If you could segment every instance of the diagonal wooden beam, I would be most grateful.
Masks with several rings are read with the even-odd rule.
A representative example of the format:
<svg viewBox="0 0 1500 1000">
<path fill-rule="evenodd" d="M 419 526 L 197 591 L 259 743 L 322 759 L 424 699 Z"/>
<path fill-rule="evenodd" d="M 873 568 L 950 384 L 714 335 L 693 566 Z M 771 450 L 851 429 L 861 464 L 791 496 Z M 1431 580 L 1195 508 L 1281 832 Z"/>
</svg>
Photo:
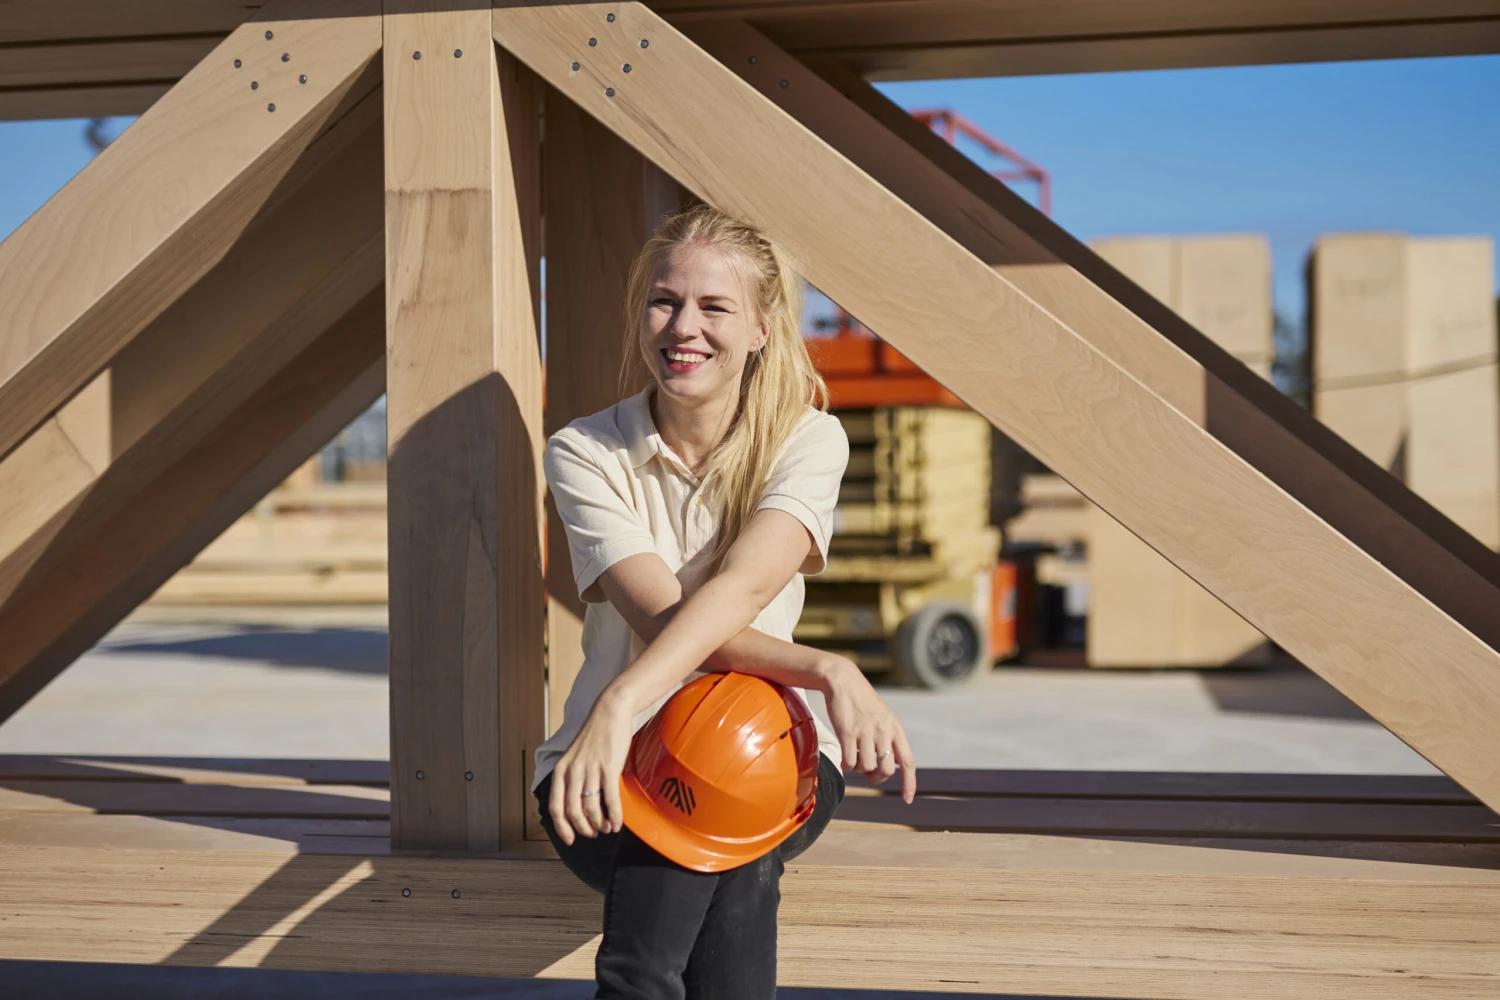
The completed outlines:
<svg viewBox="0 0 1500 1000">
<path fill-rule="evenodd" d="M 69 537 L 0 608 L 0 719 L 6 718 L 94 643 L 319 447 L 377 399 L 384 387 L 382 294 L 378 286 L 339 318 L 309 348 L 288 358 L 277 372 L 198 437 L 192 448 L 109 517 Z"/>
<path fill-rule="evenodd" d="M 488 9 L 466 0 L 386 0 L 384 50 L 388 360 L 392 841 L 395 847 L 492 851 L 522 839 L 533 809 L 527 779 L 545 724 L 541 445 L 542 413 L 539 325 L 541 87 L 531 73 L 492 44 Z"/>
<path fill-rule="evenodd" d="M 499 6 L 494 11 L 495 39 L 701 197 L 763 226 L 803 262 L 807 277 L 1092 499 L 1486 802 L 1500 805 L 1500 754 L 1493 720 L 1500 715 L 1500 653 L 1208 432 L 1190 415 L 1153 391 L 1059 318 L 639 3 L 604 9 L 597 5 Z"/>
<path fill-rule="evenodd" d="M 220 259 L 323 126 L 340 115 L 341 106 L 381 46 L 378 0 L 285 0 L 270 4 L 232 34 L 0 246 L 0 301 L 7 303 L 7 323 L 0 337 L 0 456 L 6 453 L 108 364 L 115 353 Z"/>
<path fill-rule="evenodd" d="M 381 284 L 383 269 L 383 172 L 381 162 L 380 92 L 378 88 L 305 154 L 285 180 L 288 196 L 252 222 L 223 260 L 118 353 L 107 371 L 0 461 L 0 605 L 46 567 L 56 550 L 106 520 L 146 490 L 166 469 L 197 445 L 198 440 L 353 305 Z"/>
</svg>

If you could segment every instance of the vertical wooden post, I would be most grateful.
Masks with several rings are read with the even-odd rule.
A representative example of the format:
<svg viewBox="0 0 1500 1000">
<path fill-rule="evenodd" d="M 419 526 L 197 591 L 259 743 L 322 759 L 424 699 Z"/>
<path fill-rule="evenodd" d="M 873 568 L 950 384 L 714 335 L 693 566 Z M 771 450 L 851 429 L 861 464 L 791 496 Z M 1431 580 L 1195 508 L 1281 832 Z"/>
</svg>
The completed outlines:
<svg viewBox="0 0 1500 1000">
<path fill-rule="evenodd" d="M 533 76 L 492 45 L 489 9 L 438 0 L 386 0 L 384 25 L 389 469 L 392 840 L 395 847 L 492 851 L 522 839 L 529 809 L 529 759 L 544 727 L 544 596 L 541 557 L 541 366 L 539 341 L 540 91 Z"/>
<path fill-rule="evenodd" d="M 575 419 L 607 407 L 620 399 L 619 374 L 626 344 L 624 294 L 630 262 L 662 219 L 677 208 L 682 196 L 677 183 L 555 89 L 547 88 L 543 186 L 547 269 L 547 378 L 546 431 L 549 435 Z M 548 505 L 548 732 L 561 725 L 564 702 L 580 667 L 583 606 L 574 587 L 564 528 Z"/>
</svg>

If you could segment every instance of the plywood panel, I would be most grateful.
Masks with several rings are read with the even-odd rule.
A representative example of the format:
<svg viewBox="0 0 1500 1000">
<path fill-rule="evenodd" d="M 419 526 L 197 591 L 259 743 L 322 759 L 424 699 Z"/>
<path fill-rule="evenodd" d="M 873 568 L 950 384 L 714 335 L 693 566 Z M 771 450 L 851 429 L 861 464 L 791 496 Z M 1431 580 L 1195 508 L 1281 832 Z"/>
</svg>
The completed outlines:
<svg viewBox="0 0 1500 1000">
<path fill-rule="evenodd" d="M 494 50 L 485 9 L 432 11 L 432 4 L 387 2 L 384 51 L 387 299 L 393 842 L 398 847 L 493 851 L 522 839 L 532 807 L 527 778 L 545 723 L 543 660 L 545 620 L 541 549 L 540 162 L 541 92 L 530 72 Z"/>
<path fill-rule="evenodd" d="M 1491 548 L 1500 548 L 1500 372 L 1496 363 L 1497 341 L 1493 243 L 1487 238 L 1414 238 L 1408 243 L 1407 362 L 1410 378 L 1406 396 L 1408 424 L 1406 471 L 1407 484 Z"/>
</svg>

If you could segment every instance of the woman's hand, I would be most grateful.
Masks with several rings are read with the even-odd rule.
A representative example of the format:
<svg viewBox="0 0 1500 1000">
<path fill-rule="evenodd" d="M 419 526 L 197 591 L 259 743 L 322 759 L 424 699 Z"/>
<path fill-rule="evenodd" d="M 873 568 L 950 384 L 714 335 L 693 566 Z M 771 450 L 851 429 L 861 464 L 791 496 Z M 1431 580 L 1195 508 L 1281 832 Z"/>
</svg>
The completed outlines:
<svg viewBox="0 0 1500 1000">
<path fill-rule="evenodd" d="M 843 750 L 843 766 L 845 770 L 861 770 L 874 785 L 882 783 L 894 774 L 898 766 L 902 773 L 903 800 L 910 805 L 916 793 L 916 767 L 913 753 L 899 719 L 873 688 L 856 664 L 842 657 L 834 657 L 824 666 L 828 679 L 824 691 L 829 717 Z"/>
<path fill-rule="evenodd" d="M 632 736 L 632 716 L 619 699 L 610 698 L 607 692 L 598 699 L 580 731 L 554 768 L 549 805 L 549 810 L 557 832 L 565 844 L 572 845 L 576 834 L 591 838 L 623 829 L 623 815 L 619 787 Z"/>
</svg>

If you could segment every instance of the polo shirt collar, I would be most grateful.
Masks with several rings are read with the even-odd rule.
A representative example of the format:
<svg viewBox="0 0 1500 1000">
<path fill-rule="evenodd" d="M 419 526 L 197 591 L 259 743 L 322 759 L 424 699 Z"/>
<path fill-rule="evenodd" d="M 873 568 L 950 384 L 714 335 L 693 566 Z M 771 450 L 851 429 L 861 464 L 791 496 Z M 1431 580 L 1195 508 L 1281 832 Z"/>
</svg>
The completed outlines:
<svg viewBox="0 0 1500 1000">
<path fill-rule="evenodd" d="M 693 482 L 698 481 L 660 436 L 652 418 L 649 401 L 655 385 L 649 385 L 640 392 L 621 401 L 617 413 L 617 422 L 627 447 L 627 452 L 632 468 L 637 469 L 659 455 Z"/>
</svg>

